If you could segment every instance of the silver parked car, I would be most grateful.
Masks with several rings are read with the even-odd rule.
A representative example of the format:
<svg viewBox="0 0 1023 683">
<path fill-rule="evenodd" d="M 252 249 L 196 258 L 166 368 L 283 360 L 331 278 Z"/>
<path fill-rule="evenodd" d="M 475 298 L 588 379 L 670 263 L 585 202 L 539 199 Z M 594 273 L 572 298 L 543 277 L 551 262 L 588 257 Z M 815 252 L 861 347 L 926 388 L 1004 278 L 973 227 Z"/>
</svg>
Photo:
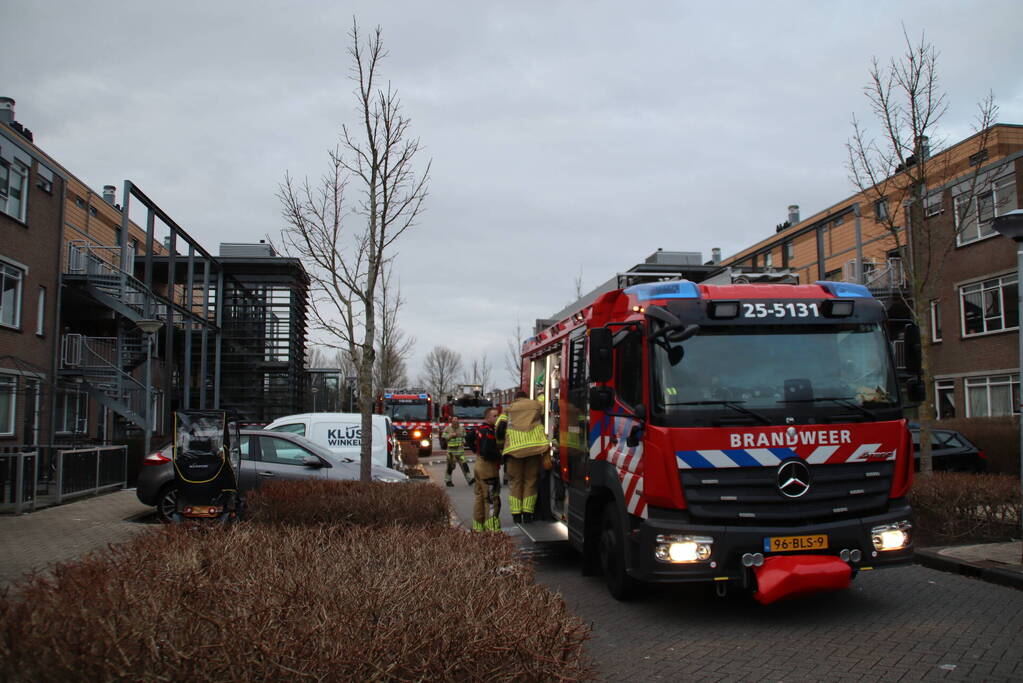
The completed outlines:
<svg viewBox="0 0 1023 683">
<path fill-rule="evenodd" d="M 316 478 L 340 480 L 358 480 L 360 476 L 360 463 L 350 458 L 342 456 L 296 434 L 258 430 L 241 430 L 242 459 L 239 480 L 242 495 L 269 480 L 283 481 Z M 175 509 L 177 494 L 171 457 L 171 443 L 161 450 L 146 457 L 137 483 L 137 497 L 143 504 L 155 506 L 161 519 L 168 522 Z M 402 482 L 409 480 L 404 474 L 395 470 L 374 465 L 372 469 L 373 481 Z"/>
</svg>

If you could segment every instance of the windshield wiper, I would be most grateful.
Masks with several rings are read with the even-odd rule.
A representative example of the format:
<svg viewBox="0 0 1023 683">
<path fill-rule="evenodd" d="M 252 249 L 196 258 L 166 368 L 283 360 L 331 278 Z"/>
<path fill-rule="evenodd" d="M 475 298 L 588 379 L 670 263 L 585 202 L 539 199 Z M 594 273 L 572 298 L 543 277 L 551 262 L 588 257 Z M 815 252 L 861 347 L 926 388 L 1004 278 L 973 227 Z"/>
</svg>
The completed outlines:
<svg viewBox="0 0 1023 683">
<path fill-rule="evenodd" d="M 813 403 L 823 401 L 829 401 L 858 410 L 863 414 L 873 419 L 878 419 L 877 413 L 856 402 L 853 397 L 817 397 L 808 399 L 798 399 L 780 400 L 779 403 Z"/>
<path fill-rule="evenodd" d="M 771 425 L 772 423 L 770 419 L 763 415 L 747 408 L 740 406 L 746 401 L 720 400 L 707 400 L 703 401 L 669 402 L 664 405 L 724 405 L 738 412 L 751 416 L 766 425 Z"/>
</svg>

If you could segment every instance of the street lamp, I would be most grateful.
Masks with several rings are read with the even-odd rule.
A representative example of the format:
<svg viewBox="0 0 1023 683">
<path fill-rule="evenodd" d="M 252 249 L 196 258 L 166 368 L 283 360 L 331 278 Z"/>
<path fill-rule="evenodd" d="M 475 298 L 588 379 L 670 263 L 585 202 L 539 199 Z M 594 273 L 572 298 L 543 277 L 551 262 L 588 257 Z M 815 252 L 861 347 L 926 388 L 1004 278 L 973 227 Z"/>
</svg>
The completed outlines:
<svg viewBox="0 0 1023 683">
<path fill-rule="evenodd" d="M 146 340 L 145 402 L 145 409 L 144 448 L 143 457 L 148 457 L 150 450 L 153 426 L 152 403 L 152 348 L 155 335 L 163 325 L 163 321 L 152 319 L 141 319 L 134 322 L 145 335 Z"/>
<path fill-rule="evenodd" d="M 1023 209 L 1016 209 L 993 219 L 993 228 L 1002 235 L 1011 239 L 1016 243 L 1017 251 L 1017 272 L 1018 312 L 1023 312 L 1023 283 L 1021 279 L 1023 275 Z M 1021 501 L 1023 501 L 1023 405 L 1020 405 L 1020 434 L 1021 444 L 1020 453 L 1021 475 Z M 1019 373 L 1023 380 L 1023 334 L 1018 333 L 1019 359 Z M 1023 529 L 1023 519 L 1021 519 L 1021 529 Z M 1023 552 L 1020 559 L 1023 560 Z"/>
</svg>

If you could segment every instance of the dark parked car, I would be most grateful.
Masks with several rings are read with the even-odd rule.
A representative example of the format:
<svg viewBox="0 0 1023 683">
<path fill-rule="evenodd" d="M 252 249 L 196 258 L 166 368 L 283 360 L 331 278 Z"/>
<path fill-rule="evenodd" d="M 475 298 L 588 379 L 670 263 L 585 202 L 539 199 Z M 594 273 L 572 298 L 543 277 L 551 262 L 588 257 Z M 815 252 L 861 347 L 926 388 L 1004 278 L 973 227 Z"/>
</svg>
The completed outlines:
<svg viewBox="0 0 1023 683">
<path fill-rule="evenodd" d="M 258 430 L 241 430 L 242 461 L 239 483 L 243 495 L 268 480 L 292 480 L 314 478 L 345 480 L 358 480 L 360 475 L 360 463 L 331 451 L 303 437 L 289 433 Z M 176 493 L 170 443 L 161 450 L 146 457 L 138 479 L 137 497 L 143 504 L 156 506 L 161 519 L 168 521 L 175 510 Z M 404 474 L 388 468 L 373 466 L 371 475 L 375 481 L 402 482 L 408 479 Z"/>
<path fill-rule="evenodd" d="M 980 472 L 985 470 L 987 459 L 983 451 L 978 448 L 961 433 L 950 429 L 931 428 L 932 462 L 934 471 L 957 471 Z M 910 429 L 914 445 L 915 469 L 919 471 L 919 447 L 920 435 L 917 423 L 910 423 Z"/>
</svg>

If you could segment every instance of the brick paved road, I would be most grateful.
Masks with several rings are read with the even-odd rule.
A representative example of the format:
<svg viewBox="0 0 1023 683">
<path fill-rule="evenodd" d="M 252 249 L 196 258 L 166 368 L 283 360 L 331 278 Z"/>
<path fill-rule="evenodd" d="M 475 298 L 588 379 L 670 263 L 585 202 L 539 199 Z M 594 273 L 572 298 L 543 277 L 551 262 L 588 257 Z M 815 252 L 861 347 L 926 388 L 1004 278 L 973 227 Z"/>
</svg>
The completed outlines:
<svg viewBox="0 0 1023 683">
<path fill-rule="evenodd" d="M 633 603 L 620 603 L 611 598 L 600 577 L 582 577 L 575 554 L 566 549 L 536 549 L 516 531 L 512 532 L 523 543 L 525 553 L 534 559 L 538 580 L 561 594 L 574 612 L 593 626 L 593 637 L 589 650 L 603 678 L 614 681 L 694 680 L 699 681 L 831 681 L 922 680 L 1023 681 L 1023 592 L 915 565 L 861 574 L 847 591 L 761 607 L 739 594 L 717 599 L 709 586 L 659 587 Z M 471 494 L 466 486 L 447 489 L 462 522 L 471 515 Z M 444 476 L 438 466 L 430 474 Z"/>
<path fill-rule="evenodd" d="M 0 515 L 0 589 L 32 570 L 43 570 L 50 564 L 71 560 L 94 550 L 105 548 L 108 544 L 126 541 L 149 525 L 135 520 L 139 516 L 153 513 L 154 508 L 142 505 L 137 499 L 135 489 L 119 491 L 21 515 Z"/>
</svg>

